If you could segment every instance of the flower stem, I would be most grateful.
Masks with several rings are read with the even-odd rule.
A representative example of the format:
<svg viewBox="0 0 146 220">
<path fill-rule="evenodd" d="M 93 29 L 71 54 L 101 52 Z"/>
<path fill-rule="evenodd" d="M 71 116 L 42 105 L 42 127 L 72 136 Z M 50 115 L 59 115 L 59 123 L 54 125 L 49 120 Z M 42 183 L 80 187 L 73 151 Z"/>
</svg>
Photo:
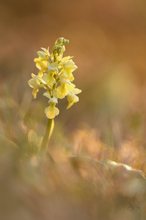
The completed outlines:
<svg viewBox="0 0 146 220">
<path fill-rule="evenodd" d="M 42 141 L 41 147 L 41 151 L 45 151 L 46 153 L 48 145 L 54 129 L 54 119 L 48 119 L 48 120 L 45 133 L 44 137 Z"/>
</svg>

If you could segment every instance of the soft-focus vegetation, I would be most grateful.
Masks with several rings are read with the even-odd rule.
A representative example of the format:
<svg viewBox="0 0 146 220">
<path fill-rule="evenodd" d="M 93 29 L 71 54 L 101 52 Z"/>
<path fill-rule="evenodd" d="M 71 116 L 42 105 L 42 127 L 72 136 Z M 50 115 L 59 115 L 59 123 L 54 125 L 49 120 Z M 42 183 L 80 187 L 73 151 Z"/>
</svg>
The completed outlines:
<svg viewBox="0 0 146 220">
<path fill-rule="evenodd" d="M 104 1 L 100 0 L 71 1 L 63 0 L 63 2 L 47 0 L 14 1 L 7 0 L 1 1 L 0 12 L 0 27 L 1 31 L 0 52 L 0 177 L 0 220 L 62 220 L 74 219 L 83 220 L 146 220 L 146 143 L 145 139 L 146 127 L 146 103 L 145 99 L 146 93 L 146 65 L 145 61 L 146 53 L 146 18 L 146 4 L 144 0 L 139 1 L 123 0 Z M 43 97 L 41 91 L 38 95 L 38 99 L 32 101 L 31 90 L 27 84 L 31 72 L 37 72 L 32 61 L 36 55 L 37 48 L 51 46 L 59 36 L 63 36 L 71 41 L 66 54 L 74 54 L 74 60 L 78 67 L 75 73 L 75 83 L 83 91 L 80 95 L 80 102 L 68 111 L 66 111 L 66 101 L 62 100 L 58 107 L 61 114 L 56 119 L 55 129 L 49 144 L 46 155 L 40 153 L 40 148 L 45 130 L 47 119 L 43 113 L 46 106 L 46 97 Z"/>
</svg>

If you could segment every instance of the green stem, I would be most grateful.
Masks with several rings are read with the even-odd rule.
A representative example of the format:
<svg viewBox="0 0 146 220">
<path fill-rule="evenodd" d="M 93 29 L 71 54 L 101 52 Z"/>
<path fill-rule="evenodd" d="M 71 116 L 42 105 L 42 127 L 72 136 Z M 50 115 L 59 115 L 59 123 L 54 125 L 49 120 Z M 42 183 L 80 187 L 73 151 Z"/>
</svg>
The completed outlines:
<svg viewBox="0 0 146 220">
<path fill-rule="evenodd" d="M 47 146 L 48 148 L 49 141 L 52 135 L 54 128 L 54 119 L 48 119 L 48 120 L 45 133 L 41 146 L 41 151 L 46 152 L 47 150 Z"/>
</svg>

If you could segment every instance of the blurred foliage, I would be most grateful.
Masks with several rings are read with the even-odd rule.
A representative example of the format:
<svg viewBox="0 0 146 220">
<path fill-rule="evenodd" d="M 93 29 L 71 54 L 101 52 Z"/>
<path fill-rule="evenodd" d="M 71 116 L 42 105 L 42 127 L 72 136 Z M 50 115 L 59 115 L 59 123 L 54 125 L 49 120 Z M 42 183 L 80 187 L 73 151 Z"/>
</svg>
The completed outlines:
<svg viewBox="0 0 146 220">
<path fill-rule="evenodd" d="M 117 148 L 108 145 L 101 140 L 96 130 L 84 125 L 82 127 L 67 133 L 60 123 L 58 122 L 56 130 L 48 147 L 48 152 L 46 156 L 40 154 L 40 145 L 44 131 L 45 123 L 37 120 L 37 116 L 42 110 L 39 105 L 35 107 L 36 115 L 26 116 L 25 112 L 27 108 L 23 108 L 10 98 L 5 97 L 0 107 L 1 115 L 0 157 L 0 192 L 1 196 L 0 203 L 0 218 L 8 220 L 25 219 L 70 219 L 118 219 L 145 219 L 145 213 L 146 179 L 145 175 L 146 171 L 145 148 L 135 139 L 123 142 Z"/>
</svg>

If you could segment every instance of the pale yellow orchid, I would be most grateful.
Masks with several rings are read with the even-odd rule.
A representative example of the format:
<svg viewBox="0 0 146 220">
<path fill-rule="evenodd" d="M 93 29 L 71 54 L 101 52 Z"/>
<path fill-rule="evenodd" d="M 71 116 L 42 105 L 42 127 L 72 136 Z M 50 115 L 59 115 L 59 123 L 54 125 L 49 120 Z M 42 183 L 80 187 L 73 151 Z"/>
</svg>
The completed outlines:
<svg viewBox="0 0 146 220">
<path fill-rule="evenodd" d="M 72 59 L 72 57 L 70 56 L 63 57 L 65 50 L 65 45 L 69 43 L 69 41 L 63 38 L 59 38 L 55 43 L 51 53 L 50 54 L 49 49 L 43 48 L 41 48 L 41 50 L 37 52 L 38 57 L 34 59 L 34 61 L 38 70 L 38 72 L 35 76 L 35 74 L 30 75 L 33 77 L 28 81 L 29 86 L 33 89 L 32 93 L 34 98 L 36 98 L 37 94 L 41 88 L 42 89 L 45 90 L 43 95 L 48 98 L 48 100 L 49 106 L 45 108 L 45 113 L 48 119 L 54 119 L 58 114 L 59 116 L 59 110 L 56 106 L 58 103 L 58 99 L 62 99 L 66 97 L 67 97 L 68 103 L 67 109 L 68 108 L 72 107 L 71 106 L 79 101 L 79 97 L 77 96 L 81 91 L 82 90 L 76 88 L 75 84 L 73 83 L 74 79 L 74 77 L 73 73 L 77 68 L 77 67 Z"/>
</svg>

